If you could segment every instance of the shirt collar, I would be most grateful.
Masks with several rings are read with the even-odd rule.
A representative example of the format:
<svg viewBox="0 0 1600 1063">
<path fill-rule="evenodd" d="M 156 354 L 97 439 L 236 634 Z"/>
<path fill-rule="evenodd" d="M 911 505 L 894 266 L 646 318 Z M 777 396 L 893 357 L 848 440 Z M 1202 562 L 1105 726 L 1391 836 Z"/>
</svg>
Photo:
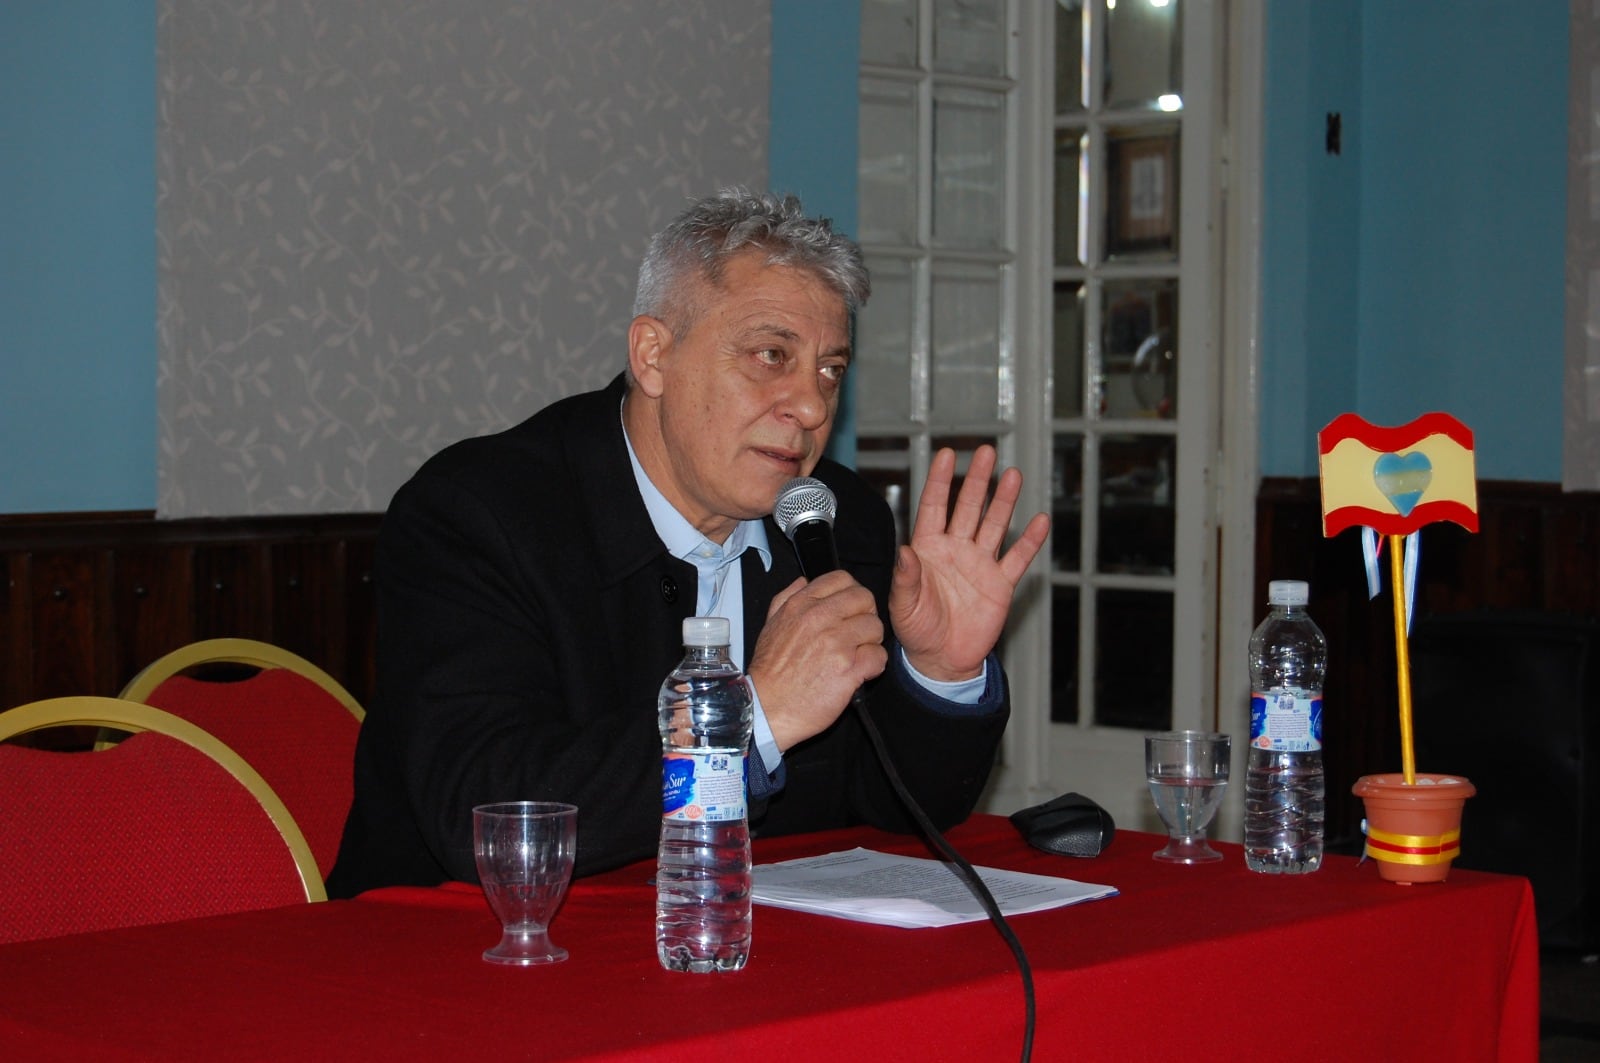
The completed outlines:
<svg viewBox="0 0 1600 1063">
<path fill-rule="evenodd" d="M 703 549 L 709 545 L 714 553 L 728 559 L 738 558 L 748 547 L 758 550 L 764 569 L 770 571 L 772 560 L 767 534 L 762 520 L 746 520 L 737 524 L 725 543 L 719 546 L 712 542 L 682 516 L 656 487 L 642 468 L 624 425 L 623 434 L 633 475 L 655 530 L 670 554 L 676 558 L 694 563 L 697 555 L 704 557 Z"/>
</svg>

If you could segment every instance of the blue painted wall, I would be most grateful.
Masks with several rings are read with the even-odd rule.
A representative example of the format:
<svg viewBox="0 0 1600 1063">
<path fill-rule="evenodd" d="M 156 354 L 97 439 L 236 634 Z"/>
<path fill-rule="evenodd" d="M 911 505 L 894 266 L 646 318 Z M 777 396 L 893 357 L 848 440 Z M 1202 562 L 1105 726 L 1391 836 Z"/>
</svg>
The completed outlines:
<svg viewBox="0 0 1600 1063">
<path fill-rule="evenodd" d="M 153 508 L 156 496 L 155 5 L 117 0 L 77 0 L 72 3 L 0 3 L 0 513 Z"/>
<path fill-rule="evenodd" d="M 1335 416 L 1358 405 L 1357 289 L 1360 219 L 1361 44 L 1358 21 L 1345 6 L 1291 2 L 1269 7 L 1263 141 L 1260 415 L 1260 465 L 1265 475 L 1305 475 L 1316 471 L 1315 432 Z M 1326 152 L 1326 127 L 1329 114 L 1339 115 L 1342 148 L 1338 156 Z"/>
<path fill-rule="evenodd" d="M 1397 423 L 1434 407 L 1455 413 L 1478 433 L 1480 477 L 1556 481 L 1560 462 L 1568 6 L 1566 0 L 1362 0 L 1350 3 L 1276 0 L 1268 8 L 1261 402 L 1262 473 L 1313 475 L 1315 432 L 1337 413 L 1353 409 L 1380 423 Z M 78 0 L 74 4 L 0 3 L 0 513 L 153 508 L 155 498 L 155 26 L 152 6 L 123 0 Z M 856 0 L 774 0 L 771 185 L 800 193 L 810 207 L 854 232 Z M 1345 148 L 1337 158 L 1323 151 L 1324 117 L 1331 110 L 1342 114 Z"/>
<path fill-rule="evenodd" d="M 1379 423 L 1402 423 L 1425 405 L 1451 411 L 1475 431 L 1481 478 L 1559 480 L 1565 307 L 1564 285 L 1569 15 L 1567 0 L 1433 0 L 1427 3 L 1368 2 L 1364 36 L 1366 117 L 1361 233 L 1360 404 Z"/>
<path fill-rule="evenodd" d="M 791 192 L 801 197 L 809 212 L 830 217 L 838 229 L 853 235 L 857 223 L 856 180 L 860 0 L 772 0 L 772 37 L 769 160 L 769 186 L 776 192 Z"/>
<path fill-rule="evenodd" d="M 768 186 L 774 191 L 798 194 L 810 213 L 832 218 L 835 228 L 854 236 L 857 229 L 857 198 L 856 193 L 860 0 L 772 0 L 772 40 Z M 837 426 L 828 450 L 829 456 L 852 465 L 855 457 L 853 377 L 848 377 Z"/>
<path fill-rule="evenodd" d="M 1475 431 L 1479 478 L 1554 481 L 1560 479 L 1569 11 L 1566 0 L 1367 0 L 1359 5 L 1277 0 L 1268 7 L 1263 273 L 1261 468 L 1265 475 L 1314 475 L 1314 434 L 1335 415 L 1350 409 L 1379 424 L 1400 424 L 1434 408 L 1453 413 Z M 1323 121 L 1329 110 L 1343 113 L 1344 153 L 1336 158 L 1323 151 Z"/>
</svg>

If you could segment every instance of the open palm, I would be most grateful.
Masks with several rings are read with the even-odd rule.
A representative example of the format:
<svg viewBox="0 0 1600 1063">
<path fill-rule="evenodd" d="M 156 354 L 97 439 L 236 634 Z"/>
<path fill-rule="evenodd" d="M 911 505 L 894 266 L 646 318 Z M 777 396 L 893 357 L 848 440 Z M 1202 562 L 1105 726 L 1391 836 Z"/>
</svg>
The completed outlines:
<svg viewBox="0 0 1600 1063">
<path fill-rule="evenodd" d="M 1016 586 L 1045 541 L 1050 524 L 1047 514 L 1035 514 L 1011 548 L 1001 552 L 1021 488 L 1022 476 L 1015 468 L 1005 470 L 989 499 L 989 486 L 997 460 L 993 446 L 978 447 L 954 504 L 950 507 L 950 491 L 955 469 L 955 452 L 944 448 L 933 459 L 919 505 L 910 545 L 900 549 L 890 599 L 890 623 L 913 668 L 930 679 L 949 681 L 976 677 L 1004 628 Z"/>
</svg>

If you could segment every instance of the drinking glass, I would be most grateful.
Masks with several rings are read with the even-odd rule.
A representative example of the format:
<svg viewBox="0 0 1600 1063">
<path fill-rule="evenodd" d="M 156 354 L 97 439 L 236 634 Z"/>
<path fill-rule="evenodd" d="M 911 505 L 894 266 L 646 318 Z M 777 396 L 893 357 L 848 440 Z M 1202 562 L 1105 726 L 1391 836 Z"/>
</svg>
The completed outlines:
<svg viewBox="0 0 1600 1063">
<path fill-rule="evenodd" d="M 482 958 L 491 963 L 524 966 L 559 962 L 567 958 L 568 952 L 550 941 L 547 929 L 568 888 L 574 866 L 577 806 L 562 803 L 521 801 L 483 805 L 473 808 L 473 831 L 476 865 L 487 901 L 504 928 L 500 943 L 485 951 Z"/>
<path fill-rule="evenodd" d="M 1169 832 L 1167 845 L 1153 854 L 1155 860 L 1187 864 L 1222 860 L 1222 855 L 1207 844 L 1206 829 L 1222 800 L 1229 776 L 1231 740 L 1226 734 L 1187 730 L 1154 734 L 1145 736 L 1145 760 L 1148 783 L 1158 812 Z"/>
</svg>

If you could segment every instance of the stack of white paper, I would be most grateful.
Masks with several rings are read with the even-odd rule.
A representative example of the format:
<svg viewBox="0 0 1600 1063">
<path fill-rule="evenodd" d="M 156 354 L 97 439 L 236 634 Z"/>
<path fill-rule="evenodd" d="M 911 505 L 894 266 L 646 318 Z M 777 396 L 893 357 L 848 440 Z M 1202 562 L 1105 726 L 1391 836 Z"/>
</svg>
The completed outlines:
<svg viewBox="0 0 1600 1063">
<path fill-rule="evenodd" d="M 886 854 L 863 848 L 753 867 L 753 900 L 774 906 L 837 916 L 852 920 L 904 927 L 944 926 L 987 919 L 987 913 L 953 866 L 939 861 Z M 1116 895 L 1116 888 L 1060 878 L 981 867 L 975 869 L 1005 916 L 1033 912 Z"/>
</svg>

